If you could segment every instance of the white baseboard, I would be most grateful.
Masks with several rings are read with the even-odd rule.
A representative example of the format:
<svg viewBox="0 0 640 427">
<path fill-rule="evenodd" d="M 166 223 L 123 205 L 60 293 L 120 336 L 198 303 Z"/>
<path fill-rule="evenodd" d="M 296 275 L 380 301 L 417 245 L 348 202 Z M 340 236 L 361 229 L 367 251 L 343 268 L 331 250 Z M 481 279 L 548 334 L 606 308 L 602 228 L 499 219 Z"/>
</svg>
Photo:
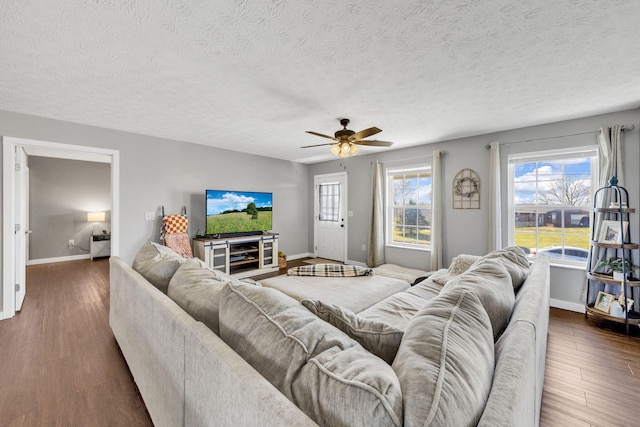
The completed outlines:
<svg viewBox="0 0 640 427">
<path fill-rule="evenodd" d="M 585 311 L 584 305 L 582 304 L 554 299 L 550 299 L 550 306 L 552 307 L 580 313 L 584 313 Z"/>
<path fill-rule="evenodd" d="M 81 255 L 77 255 L 60 257 L 37 259 L 27 261 L 26 265 L 34 265 L 50 263 L 64 262 L 69 261 L 85 259 L 90 259 L 90 254 L 83 254 Z"/>
<path fill-rule="evenodd" d="M 287 255 L 287 260 L 295 260 L 297 259 L 310 257 L 314 257 L 314 254 L 312 253 L 303 253 L 301 254 Z"/>
</svg>

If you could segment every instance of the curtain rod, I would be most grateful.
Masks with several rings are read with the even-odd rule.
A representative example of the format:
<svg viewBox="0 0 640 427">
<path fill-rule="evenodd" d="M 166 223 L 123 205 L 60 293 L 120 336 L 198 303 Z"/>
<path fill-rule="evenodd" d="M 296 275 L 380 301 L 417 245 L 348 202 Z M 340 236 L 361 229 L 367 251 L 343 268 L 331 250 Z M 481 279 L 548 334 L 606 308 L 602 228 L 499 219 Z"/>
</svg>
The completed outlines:
<svg viewBox="0 0 640 427">
<path fill-rule="evenodd" d="M 401 159 L 385 160 L 380 161 L 384 164 L 385 163 L 389 163 L 405 161 L 412 160 L 427 158 L 431 158 L 433 157 L 433 153 L 429 155 L 427 155 Z M 447 153 L 446 151 L 442 150 L 433 150 L 436 151 L 440 151 L 441 156 L 442 155 L 446 155 Z M 373 164 L 373 161 L 370 163 Z"/>
<path fill-rule="evenodd" d="M 500 146 L 514 144 L 529 142 L 540 141 L 555 139 L 567 137 L 584 135 L 599 132 L 599 130 L 594 131 L 585 132 L 570 134 L 554 136 L 545 138 L 539 138 L 519 141 L 515 141 L 505 142 L 499 143 Z M 632 124 L 630 125 L 622 125 L 622 131 L 629 131 L 636 127 Z M 492 145 L 488 144 L 484 147 L 487 149 L 490 149 Z"/>
</svg>

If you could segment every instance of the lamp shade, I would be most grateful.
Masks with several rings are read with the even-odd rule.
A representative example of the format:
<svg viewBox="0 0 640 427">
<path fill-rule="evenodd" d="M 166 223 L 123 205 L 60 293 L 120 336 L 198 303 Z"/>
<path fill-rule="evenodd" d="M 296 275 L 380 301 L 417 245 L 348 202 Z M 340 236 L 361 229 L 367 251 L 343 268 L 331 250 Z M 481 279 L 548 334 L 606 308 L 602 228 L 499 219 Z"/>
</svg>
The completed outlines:
<svg viewBox="0 0 640 427">
<path fill-rule="evenodd" d="M 90 222 L 104 222 L 105 220 L 105 212 L 88 212 L 87 215 L 87 221 Z"/>
</svg>

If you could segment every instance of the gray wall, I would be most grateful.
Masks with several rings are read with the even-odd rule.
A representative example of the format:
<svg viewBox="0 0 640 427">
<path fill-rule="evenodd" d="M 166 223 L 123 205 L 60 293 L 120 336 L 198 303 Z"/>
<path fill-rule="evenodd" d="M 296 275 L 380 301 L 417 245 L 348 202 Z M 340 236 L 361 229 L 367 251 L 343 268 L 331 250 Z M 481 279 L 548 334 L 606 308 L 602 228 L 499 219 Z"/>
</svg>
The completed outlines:
<svg viewBox="0 0 640 427">
<path fill-rule="evenodd" d="M 106 211 L 105 225 L 108 230 L 111 209 L 110 164 L 44 157 L 28 156 L 29 172 L 29 218 L 31 231 L 29 259 L 34 260 L 88 254 L 93 223 L 87 222 L 87 211 Z M 71 239 L 75 240 L 75 247 L 69 247 L 67 243 Z"/>
<path fill-rule="evenodd" d="M 179 212 L 183 205 L 187 207 L 190 220 L 190 234 L 194 236 L 198 229 L 203 230 L 205 211 L 204 192 L 206 188 L 274 192 L 273 230 L 280 233 L 280 247 L 288 254 L 307 254 L 311 244 L 308 239 L 309 218 L 308 199 L 308 166 L 296 163 L 182 142 L 47 119 L 4 111 L 0 111 L 0 135 L 117 150 L 120 152 L 120 254 L 126 262 L 131 263 L 136 252 L 144 242 L 159 239 L 160 221 L 160 206 L 164 205 L 167 212 Z M 145 212 L 155 211 L 157 219 L 153 221 L 145 221 Z M 225 141 L 229 146 L 233 146 L 233 141 Z"/>
<path fill-rule="evenodd" d="M 481 255 L 487 252 L 488 244 L 487 226 L 489 219 L 487 200 L 489 161 L 489 151 L 484 147 L 492 141 L 508 143 L 501 147 L 502 161 L 502 198 L 504 202 L 503 219 L 507 219 L 507 157 L 509 153 L 528 152 L 574 146 L 595 145 L 595 133 L 600 127 L 621 124 L 632 124 L 636 127 L 625 135 L 625 185 L 629 191 L 632 207 L 640 207 L 639 167 L 640 161 L 639 140 L 640 108 L 621 112 L 578 119 L 419 146 L 400 150 L 384 151 L 364 156 L 360 155 L 344 160 L 336 160 L 310 165 L 310 207 L 312 199 L 313 176 L 320 174 L 348 171 L 348 209 L 354 211 L 354 216 L 348 219 L 348 259 L 360 262 L 366 262 L 366 253 L 361 250 L 362 243 L 366 243 L 371 205 L 371 169 L 373 160 L 380 159 L 384 168 L 412 165 L 431 161 L 433 150 L 439 149 L 447 152 L 442 158 L 444 208 L 443 223 L 443 259 L 446 267 L 453 257 L 462 253 Z M 481 181 L 481 210 L 461 210 L 452 208 L 452 184 L 455 174 L 462 168 L 471 168 L 479 174 Z M 585 282 L 585 271 L 553 266 L 551 273 L 552 282 L 551 299 L 582 305 Z M 429 262 L 429 252 L 394 248 L 386 248 L 386 261 L 428 270 Z M 634 241 L 640 240 L 638 218 L 636 213 L 631 219 Z M 570 135 L 585 132 L 589 134 L 563 138 L 554 138 L 561 135 Z M 506 224 L 503 233 L 503 245 L 507 244 Z M 309 240 L 313 242 L 313 227 L 309 228 Z"/>
</svg>

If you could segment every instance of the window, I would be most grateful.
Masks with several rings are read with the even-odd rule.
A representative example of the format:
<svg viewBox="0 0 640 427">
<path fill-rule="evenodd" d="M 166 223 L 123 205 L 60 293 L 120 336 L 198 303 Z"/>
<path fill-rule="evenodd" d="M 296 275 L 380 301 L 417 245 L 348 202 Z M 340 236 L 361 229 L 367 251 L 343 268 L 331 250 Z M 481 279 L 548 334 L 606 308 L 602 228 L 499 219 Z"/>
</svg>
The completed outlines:
<svg viewBox="0 0 640 427">
<path fill-rule="evenodd" d="M 553 263 L 582 265 L 586 262 L 589 248 L 592 201 L 597 154 L 595 146 L 570 149 L 513 155 L 509 155 L 509 237 L 510 243 L 521 247 L 533 256 L 540 254 L 549 255 Z"/>
<path fill-rule="evenodd" d="M 338 222 L 340 219 L 340 183 L 331 183 L 329 184 L 319 184 L 319 221 L 325 221 Z"/>
<path fill-rule="evenodd" d="M 387 169 L 386 173 L 387 181 L 387 190 L 386 241 L 387 245 L 392 245 L 424 249 L 430 247 L 431 219 L 432 183 L 431 167 L 427 166 Z"/>
</svg>

